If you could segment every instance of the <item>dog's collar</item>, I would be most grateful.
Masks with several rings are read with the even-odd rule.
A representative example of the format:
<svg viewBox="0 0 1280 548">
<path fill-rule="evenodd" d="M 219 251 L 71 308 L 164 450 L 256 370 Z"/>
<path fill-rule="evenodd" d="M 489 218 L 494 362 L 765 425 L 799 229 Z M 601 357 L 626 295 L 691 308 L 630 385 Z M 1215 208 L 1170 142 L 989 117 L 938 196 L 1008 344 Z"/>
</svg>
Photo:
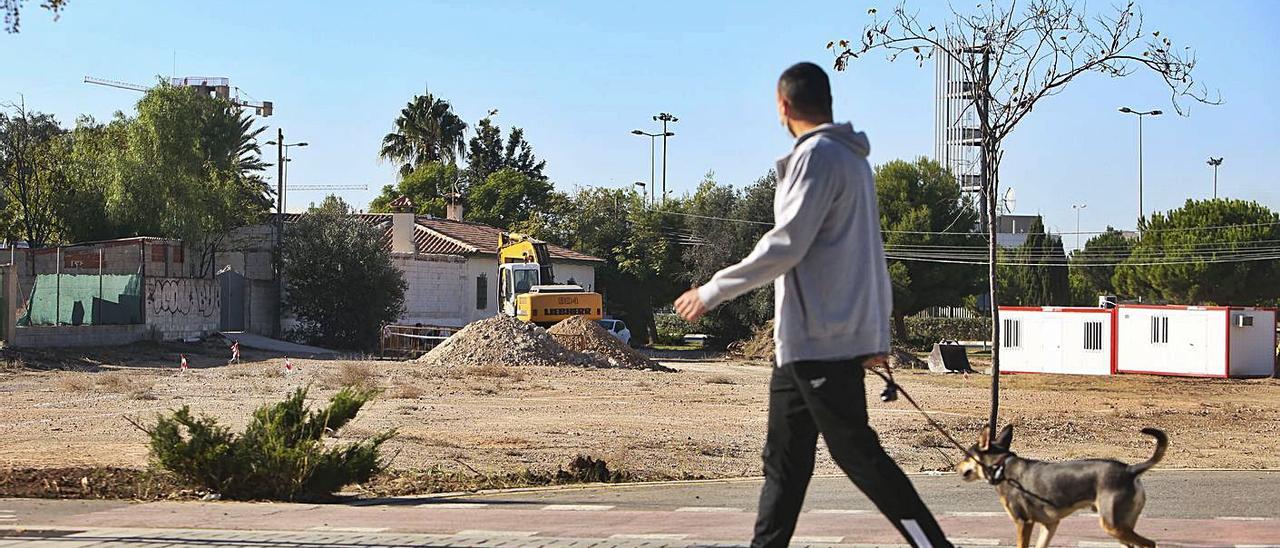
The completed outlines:
<svg viewBox="0 0 1280 548">
<path fill-rule="evenodd" d="M 1005 453 L 993 464 L 985 470 L 988 482 L 992 485 L 996 485 L 1003 482 L 1005 479 L 1006 462 L 1013 453 Z"/>
</svg>

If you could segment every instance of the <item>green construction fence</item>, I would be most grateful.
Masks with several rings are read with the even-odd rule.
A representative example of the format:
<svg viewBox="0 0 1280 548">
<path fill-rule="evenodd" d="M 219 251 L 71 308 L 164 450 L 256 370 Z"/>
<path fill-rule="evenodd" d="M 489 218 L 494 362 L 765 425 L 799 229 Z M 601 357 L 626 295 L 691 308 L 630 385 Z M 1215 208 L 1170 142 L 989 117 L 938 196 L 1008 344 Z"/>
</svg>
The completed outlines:
<svg viewBox="0 0 1280 548">
<path fill-rule="evenodd" d="M 137 274 L 113 275 L 55 274 L 43 274 L 36 277 L 25 312 L 18 320 L 18 326 L 63 325 L 115 325 L 143 323 L 142 302 L 142 276 Z"/>
</svg>

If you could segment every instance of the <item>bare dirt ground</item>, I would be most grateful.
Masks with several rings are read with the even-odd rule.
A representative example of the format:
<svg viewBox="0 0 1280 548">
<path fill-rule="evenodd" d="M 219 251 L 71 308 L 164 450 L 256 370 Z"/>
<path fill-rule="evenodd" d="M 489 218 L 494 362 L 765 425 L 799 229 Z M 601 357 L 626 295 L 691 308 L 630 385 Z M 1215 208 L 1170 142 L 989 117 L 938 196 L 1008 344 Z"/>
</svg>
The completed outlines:
<svg viewBox="0 0 1280 548">
<path fill-rule="evenodd" d="M 226 365 L 226 348 L 212 343 L 203 345 L 136 345 L 128 348 L 22 353 L 5 350 L 0 359 L 0 469 L 83 466 L 141 468 L 147 464 L 146 437 L 125 419 L 149 423 L 159 413 L 185 405 L 240 429 L 255 407 L 277 401 L 294 388 L 310 386 L 312 398 L 326 398 L 345 383 L 368 383 L 386 389 L 340 436 L 358 438 L 383 429 L 396 428 L 401 434 L 387 445 L 393 470 L 441 469 L 499 474 L 527 470 L 554 470 L 579 454 L 591 455 L 638 477 L 726 477 L 759 475 L 770 367 L 722 360 L 663 361 L 678 372 L 554 367 L 480 367 L 444 369 L 413 362 L 292 360 L 299 370 L 286 376 L 281 358 L 245 352 L 246 364 Z M 1107 457 L 1136 462 L 1150 455 L 1152 443 L 1137 430 L 1149 425 L 1166 429 L 1173 443 L 1162 467 L 1280 468 L 1280 379 L 1218 380 L 1133 376 L 1105 378 L 1040 375 L 1003 376 L 1002 417 L 1016 425 L 1015 449 L 1025 456 L 1048 459 Z M 917 371 L 900 371 L 897 380 L 967 445 L 986 419 L 989 376 L 937 376 Z M 871 419 L 891 454 L 909 471 L 944 469 L 957 456 L 905 402 L 879 403 L 880 380 L 868 382 Z M 825 453 L 819 463 L 819 473 L 838 472 Z M 193 370 L 177 370 L 178 353 L 186 352 Z"/>
</svg>

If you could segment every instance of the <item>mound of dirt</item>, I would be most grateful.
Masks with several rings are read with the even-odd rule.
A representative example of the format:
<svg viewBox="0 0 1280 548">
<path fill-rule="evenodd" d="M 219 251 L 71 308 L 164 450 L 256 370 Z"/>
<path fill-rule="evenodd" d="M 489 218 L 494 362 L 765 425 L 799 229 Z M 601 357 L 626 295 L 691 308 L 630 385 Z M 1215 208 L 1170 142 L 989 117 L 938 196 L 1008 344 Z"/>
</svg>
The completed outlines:
<svg viewBox="0 0 1280 548">
<path fill-rule="evenodd" d="M 418 359 L 418 361 L 439 365 L 460 367 L 493 365 L 522 366 L 532 365 L 551 366 L 573 365 L 591 367 L 611 367 L 607 359 L 566 349 L 542 328 L 505 315 L 499 315 L 471 323 Z"/>
<path fill-rule="evenodd" d="M 731 344 L 728 349 L 734 355 L 746 360 L 774 362 L 775 358 L 774 349 L 775 351 L 773 336 L 774 322 L 770 320 L 755 331 L 751 337 Z"/>
<path fill-rule="evenodd" d="M 733 343 L 729 349 L 731 353 L 745 360 L 775 362 L 775 349 L 773 336 L 774 322 L 770 320 L 756 330 L 750 338 Z M 890 366 L 896 369 L 910 369 L 927 367 L 927 363 L 905 349 L 898 347 L 893 347 L 888 358 Z"/>
<path fill-rule="evenodd" d="M 583 316 L 574 316 L 557 323 L 546 331 L 564 347 L 574 351 L 595 354 L 617 363 L 619 367 L 635 369 L 671 370 L 658 364 L 647 357 L 631 348 L 605 330 L 595 322 Z"/>
</svg>

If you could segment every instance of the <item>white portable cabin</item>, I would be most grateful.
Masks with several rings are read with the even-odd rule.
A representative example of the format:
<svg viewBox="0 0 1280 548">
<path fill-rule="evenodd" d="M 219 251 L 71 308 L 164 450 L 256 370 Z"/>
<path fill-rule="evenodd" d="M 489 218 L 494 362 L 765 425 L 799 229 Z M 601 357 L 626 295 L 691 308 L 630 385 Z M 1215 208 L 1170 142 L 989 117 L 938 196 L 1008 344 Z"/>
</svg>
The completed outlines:
<svg viewBox="0 0 1280 548">
<path fill-rule="evenodd" d="M 1167 306 L 1121 305 L 1115 308 L 1117 351 L 1116 371 L 1123 373 L 1144 373 L 1166 375 L 1212 377 L 1253 377 L 1272 376 L 1275 371 L 1276 331 L 1276 309 L 1208 306 Z"/>
<path fill-rule="evenodd" d="M 1111 310 L 1100 308 L 1070 307 L 1000 307 L 1001 324 L 1001 371 L 1016 373 L 1048 373 L 1106 375 L 1113 374 L 1115 363 L 1114 316 Z"/>
</svg>

